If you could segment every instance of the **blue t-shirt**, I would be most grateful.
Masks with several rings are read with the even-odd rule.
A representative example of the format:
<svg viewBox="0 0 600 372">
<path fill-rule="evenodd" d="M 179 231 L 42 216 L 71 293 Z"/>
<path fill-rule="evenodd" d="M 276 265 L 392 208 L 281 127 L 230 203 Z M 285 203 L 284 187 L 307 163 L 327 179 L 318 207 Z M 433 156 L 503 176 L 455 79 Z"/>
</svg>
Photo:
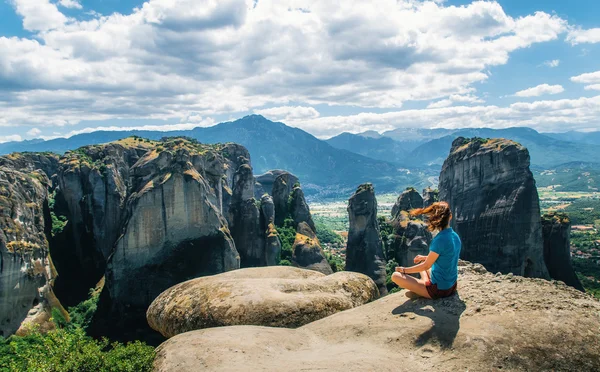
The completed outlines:
<svg viewBox="0 0 600 372">
<path fill-rule="evenodd" d="M 431 282 L 437 285 L 438 289 L 443 290 L 451 288 L 457 280 L 458 272 L 458 262 L 462 244 L 459 237 L 452 228 L 446 228 L 438 233 L 431 243 L 429 250 L 440 255 L 431 268 Z"/>
</svg>

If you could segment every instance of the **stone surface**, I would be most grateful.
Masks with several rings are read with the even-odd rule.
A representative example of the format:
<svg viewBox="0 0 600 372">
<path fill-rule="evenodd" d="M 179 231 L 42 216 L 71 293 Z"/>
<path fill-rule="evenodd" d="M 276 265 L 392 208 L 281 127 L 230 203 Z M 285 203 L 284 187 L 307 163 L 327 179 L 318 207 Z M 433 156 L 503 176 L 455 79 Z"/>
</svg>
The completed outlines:
<svg viewBox="0 0 600 372">
<path fill-rule="evenodd" d="M 295 241 L 292 248 L 293 255 L 292 258 L 292 263 L 298 267 L 317 271 L 322 273 L 328 275 L 333 273 L 331 267 L 326 259 L 319 241 L 316 235 L 311 228 L 306 222 L 301 222 L 298 226 Z"/>
<path fill-rule="evenodd" d="M 425 208 L 433 204 L 434 203 L 439 201 L 439 192 L 437 189 L 433 189 L 429 187 L 425 189 L 424 189 L 422 194 L 423 198 L 423 207 Z"/>
<path fill-rule="evenodd" d="M 38 166 L 29 167 L 25 163 L 17 164 L 5 160 L 11 156 L 0 158 L 0 184 L 0 336 L 7 337 L 15 333 L 27 323 L 37 323 L 44 329 L 53 328 L 49 320 L 52 307 L 56 307 L 66 315 L 62 307 L 54 295 L 52 286 L 56 275 L 50 260 L 48 239 L 52 226 L 48 204 L 49 179 Z M 15 166 L 24 171 L 16 170 Z"/>
<path fill-rule="evenodd" d="M 551 277 L 556 280 L 560 280 L 573 287 L 579 290 L 585 291 L 575 272 L 571 263 L 570 240 L 571 223 L 567 215 L 560 213 L 550 213 L 542 216 L 542 223 L 544 247 L 544 260 Z"/>
<path fill-rule="evenodd" d="M 260 206 L 261 213 L 260 218 L 262 228 L 265 233 L 265 260 L 266 266 L 271 266 L 276 265 L 279 263 L 281 252 L 281 242 L 279 238 L 278 233 L 274 224 L 275 216 L 273 200 L 271 196 L 267 195 L 263 195 L 261 199 Z"/>
<path fill-rule="evenodd" d="M 543 257 L 543 244 L 540 217 L 539 200 L 534 178 L 529 168 L 530 158 L 527 149 L 519 144 L 509 140 L 495 139 L 486 140 L 478 138 L 470 140 L 461 137 L 454 141 L 451 151 L 442 168 L 439 187 L 440 199 L 449 203 L 453 214 L 452 226 L 461 238 L 463 244 L 460 258 L 482 264 L 492 272 L 512 273 L 529 277 L 549 278 Z"/>
<path fill-rule="evenodd" d="M 276 226 L 282 226 L 284 221 L 288 217 L 289 209 L 289 203 L 290 195 L 298 181 L 297 177 L 289 173 L 283 173 L 276 178 L 273 185 L 271 194 L 273 199 L 275 211 L 275 222 Z"/>
<path fill-rule="evenodd" d="M 255 196 L 258 200 L 266 193 L 272 196 L 273 194 L 273 189 L 276 179 L 280 176 L 285 175 L 286 180 L 285 182 L 291 187 L 300 180 L 294 175 L 284 170 L 277 170 L 271 170 L 259 176 L 255 177 Z M 292 189 L 290 187 L 288 194 L 288 196 Z"/>
<path fill-rule="evenodd" d="M 402 211 L 408 211 L 419 208 L 423 208 L 423 199 L 416 189 L 410 187 L 405 190 L 397 199 L 397 200 L 392 208 L 392 217 L 394 218 Z"/>
<path fill-rule="evenodd" d="M 349 214 L 349 229 L 346 253 L 346 270 L 362 273 L 367 275 L 373 279 L 377 285 L 382 296 L 387 294 L 386 283 L 385 257 L 377 219 L 377 203 L 373 186 L 370 184 L 362 184 L 356 191 L 349 200 L 349 204 L 347 209 Z"/>
<path fill-rule="evenodd" d="M 473 265 L 462 262 L 459 268 L 458 295 L 439 300 L 408 299 L 403 291 L 359 307 L 336 314 L 296 329 L 287 329 L 251 326 L 239 326 L 214 328 L 184 333 L 171 338 L 158 348 L 154 366 L 154 372 L 180 372 L 204 370 L 219 371 L 249 370 L 260 371 L 304 371 L 308 370 L 357 371 L 404 371 L 427 370 L 486 372 L 492 370 L 525 371 L 600 371 L 600 317 L 600 302 L 562 283 L 507 275 L 497 276 L 489 273 L 480 265 Z"/>
<path fill-rule="evenodd" d="M 312 230 L 316 232 L 316 228 L 310 212 L 310 209 L 304 195 L 303 190 L 299 187 L 294 187 L 290 196 L 289 212 L 293 220 L 296 227 L 297 228 L 299 224 L 303 222 L 307 223 Z"/>
<path fill-rule="evenodd" d="M 341 272 L 327 276 L 314 271 L 280 266 L 263 268 L 248 268 L 208 277 L 199 278 L 182 283 L 170 288 L 157 297 L 148 310 L 147 317 L 150 325 L 166 337 L 171 337 L 181 333 L 199 329 L 235 325 L 258 325 L 276 327 L 296 328 L 340 311 L 356 307 L 378 298 L 377 288 L 371 279 L 359 273 Z"/>
<path fill-rule="evenodd" d="M 393 259 L 397 262 L 399 266 L 408 267 L 414 265 L 414 258 L 418 255 L 422 255 L 426 256 L 429 252 L 429 246 L 432 240 L 432 235 L 427 226 L 422 220 L 411 218 L 407 211 L 401 211 L 392 220 L 388 222 L 393 233 L 387 237 L 386 248 L 387 259 Z"/>
</svg>

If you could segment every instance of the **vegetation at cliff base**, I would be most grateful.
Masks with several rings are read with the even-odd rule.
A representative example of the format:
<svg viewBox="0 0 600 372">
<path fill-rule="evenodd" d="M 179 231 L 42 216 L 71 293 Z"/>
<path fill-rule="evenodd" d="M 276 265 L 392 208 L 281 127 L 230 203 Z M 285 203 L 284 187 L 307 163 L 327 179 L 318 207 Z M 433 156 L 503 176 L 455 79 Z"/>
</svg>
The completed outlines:
<svg viewBox="0 0 600 372">
<path fill-rule="evenodd" d="M 36 372 L 40 371 L 51 372 L 142 372 L 151 370 L 155 355 L 154 348 L 138 341 L 126 344 L 111 342 L 105 338 L 98 340 L 91 338 L 86 334 L 86 330 L 96 309 L 99 295 L 99 291 L 92 291 L 89 299 L 68 310 L 72 321 L 67 321 L 59 311 L 52 311 L 52 320 L 57 328 L 46 333 L 42 333 L 36 325 L 28 331 L 26 336 L 12 336 L 7 339 L 0 338 L 0 372 L 13 372 L 21 371 Z"/>
</svg>

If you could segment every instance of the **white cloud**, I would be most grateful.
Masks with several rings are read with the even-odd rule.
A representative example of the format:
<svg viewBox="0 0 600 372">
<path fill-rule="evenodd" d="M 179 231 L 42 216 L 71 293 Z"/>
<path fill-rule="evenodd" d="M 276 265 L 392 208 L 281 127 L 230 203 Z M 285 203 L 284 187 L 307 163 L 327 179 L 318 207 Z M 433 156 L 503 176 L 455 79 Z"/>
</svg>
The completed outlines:
<svg viewBox="0 0 600 372">
<path fill-rule="evenodd" d="M 64 6 L 62 7 L 77 9 L 81 9 L 83 8 L 79 0 L 59 0 L 59 5 Z"/>
<path fill-rule="evenodd" d="M 26 132 L 27 136 L 35 137 L 40 135 L 42 131 L 37 128 L 33 128 Z"/>
<path fill-rule="evenodd" d="M 600 90 L 600 84 L 595 84 L 591 85 L 588 85 L 583 88 L 586 90 Z"/>
<path fill-rule="evenodd" d="M 475 128 L 486 127 L 499 129 L 520 126 L 530 127 L 543 132 L 548 132 L 564 130 L 565 125 L 574 130 L 588 130 L 592 128 L 597 128 L 598 118 L 600 114 L 600 96 L 588 98 L 536 101 L 532 102 L 518 102 L 506 107 L 500 107 L 492 105 L 484 106 L 456 106 L 443 108 L 404 110 L 385 113 L 363 113 L 355 115 L 343 116 L 321 117 L 310 120 L 299 120 L 288 124 L 301 128 L 321 138 L 327 138 L 345 131 L 356 133 L 372 130 L 380 132 L 404 127 L 421 128 Z"/>
<path fill-rule="evenodd" d="M 548 94 L 552 95 L 553 94 L 558 94 L 563 92 L 564 88 L 560 85 L 554 85 L 542 84 L 535 87 L 529 88 L 518 92 L 513 95 L 519 97 L 535 97 Z"/>
<path fill-rule="evenodd" d="M 282 107 L 277 107 L 265 109 L 254 110 L 254 113 L 264 116 L 272 120 L 277 121 L 288 121 L 309 119 L 313 119 L 319 117 L 320 113 L 316 109 L 312 107 L 306 107 L 298 106 L 294 107 L 286 106 L 280 106 Z"/>
<path fill-rule="evenodd" d="M 426 108 L 441 108 L 448 107 L 456 103 L 483 103 L 484 101 L 476 96 L 470 95 L 458 95 L 450 95 L 448 99 L 446 99 L 431 103 Z"/>
<path fill-rule="evenodd" d="M 558 67 L 560 63 L 560 60 L 556 59 L 552 60 L 544 61 L 543 64 L 544 65 L 551 68 Z"/>
<path fill-rule="evenodd" d="M 573 46 L 574 45 L 585 43 L 600 43 L 600 28 L 594 28 L 586 30 L 578 29 L 572 29 L 568 32 L 567 39 Z"/>
<path fill-rule="evenodd" d="M 3 143 L 13 141 L 21 141 L 22 139 L 23 138 L 19 135 L 9 135 L 7 136 L 0 136 L 0 143 Z"/>
<path fill-rule="evenodd" d="M 9 87 L 8 94 L 0 94 L 0 126 L 65 126 L 88 120 L 140 118 L 173 119 L 194 111 L 198 115 L 234 114 L 271 106 L 276 107 L 327 105 L 348 105 L 366 108 L 398 109 L 407 101 L 443 100 L 453 96 L 469 96 L 474 84 L 487 80 L 490 67 L 506 64 L 512 51 L 554 39 L 568 30 L 566 20 L 541 12 L 518 18 L 509 17 L 497 2 L 475 2 L 467 6 L 445 6 L 442 2 L 382 0 L 376 4 L 357 0 L 320 1 L 316 0 L 260 0 L 254 5 L 253 0 L 182 0 L 178 1 L 150 0 L 128 15 L 114 14 L 83 21 L 68 19 L 48 0 L 14 0 L 15 8 L 23 16 L 26 29 L 40 32 L 33 38 L 0 38 L 0 86 Z M 293 109 L 285 117 L 295 118 Z"/>
<path fill-rule="evenodd" d="M 47 0 L 11 0 L 17 13 L 23 17 L 23 26 L 26 30 L 33 31 L 45 31 L 63 26 L 68 19 L 57 9 L 56 5 Z"/>
<path fill-rule="evenodd" d="M 570 80 L 575 83 L 592 84 L 600 83 L 600 71 L 596 71 L 596 72 L 589 73 L 585 73 L 571 78 Z"/>
<path fill-rule="evenodd" d="M 216 123 L 210 118 L 206 118 L 201 121 L 188 123 L 188 122 L 175 124 L 153 125 L 131 126 L 117 126 L 95 127 L 89 127 L 79 130 L 71 131 L 64 135 L 60 135 L 57 137 L 70 137 L 74 135 L 99 131 L 130 131 L 134 130 L 143 131 L 162 131 L 160 132 L 190 130 L 199 127 L 206 127 L 214 125 Z M 48 137 L 45 139 L 56 138 L 57 136 Z"/>
</svg>

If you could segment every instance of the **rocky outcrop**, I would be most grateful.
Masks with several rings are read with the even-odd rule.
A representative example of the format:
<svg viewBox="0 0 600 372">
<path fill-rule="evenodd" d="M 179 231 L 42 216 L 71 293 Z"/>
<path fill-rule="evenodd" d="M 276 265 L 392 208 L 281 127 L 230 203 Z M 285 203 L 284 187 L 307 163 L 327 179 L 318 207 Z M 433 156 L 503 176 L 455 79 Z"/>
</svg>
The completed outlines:
<svg viewBox="0 0 600 372">
<path fill-rule="evenodd" d="M 20 164 L 3 161 L 0 167 L 0 336 L 8 337 L 16 332 L 27 323 L 35 323 L 46 329 L 53 326 L 50 320 L 51 310 L 54 306 L 68 316 L 54 295 L 52 286 L 56 275 L 49 256 L 48 238 L 51 233 L 52 224 L 48 203 L 48 191 L 50 181 L 43 171 L 36 165 L 30 167 L 24 163 Z M 15 166 L 24 171 L 16 170 Z"/>
<path fill-rule="evenodd" d="M 550 213 L 542 216 L 542 224 L 544 248 L 544 260 L 550 275 L 553 279 L 562 281 L 567 284 L 581 291 L 585 291 L 575 272 L 571 264 L 570 239 L 571 224 L 567 215 L 560 213 Z"/>
<path fill-rule="evenodd" d="M 312 271 L 289 267 L 276 267 L 243 269 L 213 276 L 200 278 L 179 284 L 167 290 L 157 297 L 148 310 L 147 315 L 149 325 L 166 337 L 172 337 L 178 334 L 204 328 L 238 325 L 258 325 L 276 327 L 295 328 L 344 310 L 356 307 L 378 298 L 377 288 L 371 279 L 361 274 L 346 272 L 342 272 L 328 276 Z"/>
<path fill-rule="evenodd" d="M 224 156 L 228 151 L 219 145 L 209 146 L 181 139 L 173 139 L 162 142 L 145 153 L 129 168 L 130 179 L 124 184 L 132 186 L 126 193 L 122 231 L 107 262 L 105 274 L 105 284 L 93 325 L 93 332 L 125 339 L 148 339 L 150 332 L 145 321 L 145 313 L 152 300 L 164 290 L 178 283 L 195 277 L 215 274 L 239 268 L 240 259 L 226 221 L 219 209 L 220 202 L 214 190 L 220 190 L 226 169 L 232 164 Z"/>
<path fill-rule="evenodd" d="M 260 202 L 261 210 L 260 218 L 262 230 L 265 234 L 265 260 L 266 266 L 273 266 L 279 264 L 281 252 L 281 242 L 277 231 L 274 222 L 275 211 L 272 197 L 268 195 L 263 195 Z"/>
<path fill-rule="evenodd" d="M 514 276 L 489 274 L 482 266 L 461 262 L 459 269 L 458 295 L 435 301 L 423 299 L 409 300 L 403 292 L 397 293 L 348 311 L 344 311 L 296 329 L 243 326 L 212 328 L 179 334 L 158 347 L 154 367 L 155 372 L 211 370 L 215 371 L 246 370 L 325 370 L 368 371 L 426 370 L 436 367 L 449 371 L 484 371 L 497 370 L 520 371 L 600 371 L 600 338 L 596 332 L 600 327 L 600 302 L 562 283 Z"/>
<path fill-rule="evenodd" d="M 374 280 L 377 285 L 382 296 L 387 294 L 386 282 L 385 258 L 377 218 L 377 203 L 373 186 L 370 184 L 362 184 L 356 191 L 349 200 L 348 210 L 349 216 L 349 229 L 346 253 L 346 270 L 365 274 Z"/>
<path fill-rule="evenodd" d="M 433 189 L 429 187 L 423 190 L 423 208 L 425 208 L 433 204 L 434 203 L 439 201 L 439 192 L 437 189 Z"/>
<path fill-rule="evenodd" d="M 392 233 L 386 238 L 386 253 L 388 259 L 393 259 L 401 266 L 408 267 L 414 265 L 414 258 L 418 255 L 427 255 L 429 252 L 429 246 L 432 239 L 432 235 L 424 221 L 415 218 L 411 218 L 407 211 L 400 211 L 392 220 L 387 222 L 390 226 Z"/>
<path fill-rule="evenodd" d="M 229 227 L 237 249 L 240 255 L 240 263 L 241 267 L 257 267 L 266 265 L 265 244 L 265 229 L 261 228 L 260 213 L 260 204 L 254 197 L 254 178 L 250 164 L 246 163 L 241 165 L 236 172 L 234 178 L 234 186 L 233 193 L 229 209 Z"/>
<path fill-rule="evenodd" d="M 423 208 L 423 199 L 416 189 L 409 187 L 400 195 L 392 208 L 392 217 L 396 218 L 401 211 L 408 211 L 419 208 Z"/>
<path fill-rule="evenodd" d="M 50 152 L 38 153 L 26 152 L 28 153 L 15 153 L 0 157 L 0 166 L 6 167 L 26 173 L 30 173 L 40 169 L 48 177 L 51 183 L 48 187 L 53 188 L 52 181 L 57 172 L 59 164 L 59 155 Z"/>
<path fill-rule="evenodd" d="M 273 196 L 273 189 L 277 178 L 285 174 L 285 183 L 291 187 L 293 187 L 293 185 L 299 182 L 298 178 L 292 174 L 284 170 L 272 170 L 260 175 L 255 178 L 255 197 L 259 199 L 266 193 Z M 287 194 L 291 193 L 291 188 L 290 188 Z"/>
<path fill-rule="evenodd" d="M 272 196 L 275 209 L 275 224 L 278 226 L 282 226 L 289 213 L 289 204 L 290 196 L 295 186 L 298 185 L 298 178 L 291 174 L 286 172 L 278 176 L 275 180 L 272 189 Z"/>
<path fill-rule="evenodd" d="M 293 255 L 292 258 L 292 263 L 298 267 L 317 271 L 327 275 L 332 274 L 333 272 L 331 267 L 326 259 L 318 239 L 316 235 L 309 225 L 305 222 L 300 222 L 298 226 L 295 241 L 292 248 Z"/>
<path fill-rule="evenodd" d="M 298 228 L 299 224 L 304 222 L 316 233 L 316 228 L 313 220 L 311 215 L 309 207 L 302 190 L 299 186 L 295 186 L 290 195 L 289 209 L 289 213 L 294 221 L 294 225 Z"/>
<path fill-rule="evenodd" d="M 452 226 L 462 239 L 461 258 L 483 264 L 489 271 L 544 278 L 549 277 L 543 258 L 543 243 L 541 229 L 539 200 L 534 178 L 529 168 L 530 158 L 527 149 L 513 141 L 501 139 L 492 139 L 488 140 L 477 138 L 470 140 L 460 137 L 453 142 L 451 152 L 443 166 L 440 177 L 440 199 L 449 203 L 453 213 Z"/>
</svg>

